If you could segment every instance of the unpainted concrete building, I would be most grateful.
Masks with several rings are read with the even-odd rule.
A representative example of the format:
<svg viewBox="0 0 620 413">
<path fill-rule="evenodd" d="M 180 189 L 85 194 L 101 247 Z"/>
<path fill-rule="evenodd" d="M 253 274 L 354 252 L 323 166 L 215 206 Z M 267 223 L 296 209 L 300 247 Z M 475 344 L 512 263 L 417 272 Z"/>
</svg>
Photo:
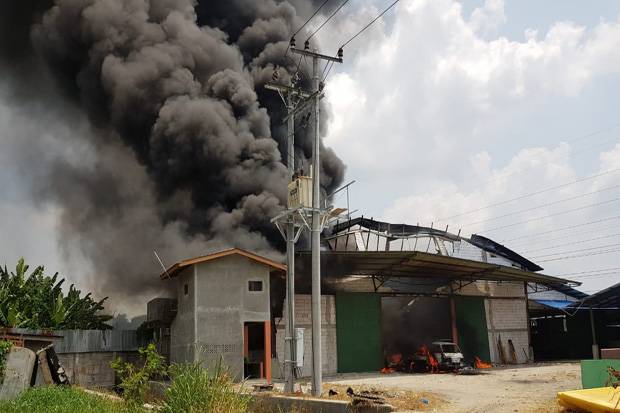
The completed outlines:
<svg viewBox="0 0 620 413">
<path fill-rule="evenodd" d="M 241 249 L 231 249 L 212 254 L 179 262 L 162 274 L 162 279 L 173 284 L 177 302 L 176 314 L 170 326 L 170 363 L 202 362 L 207 368 L 214 369 L 221 363 L 229 368 L 231 373 L 239 379 L 250 376 L 271 378 L 272 343 L 270 300 L 271 277 L 282 277 L 285 271 L 284 265 Z"/>
</svg>

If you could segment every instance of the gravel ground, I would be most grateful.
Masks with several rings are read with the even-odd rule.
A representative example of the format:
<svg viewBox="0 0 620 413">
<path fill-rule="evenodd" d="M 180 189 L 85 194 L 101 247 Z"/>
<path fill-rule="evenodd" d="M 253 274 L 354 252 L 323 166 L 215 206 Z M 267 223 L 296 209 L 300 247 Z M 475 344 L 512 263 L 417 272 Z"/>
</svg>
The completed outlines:
<svg viewBox="0 0 620 413">
<path fill-rule="evenodd" d="M 442 402 L 435 406 L 431 404 L 422 410 L 450 413 L 479 412 L 490 413 L 516 412 L 539 413 L 548 413 L 561 411 L 555 402 L 556 393 L 560 391 L 581 388 L 579 363 L 573 362 L 565 363 L 538 363 L 521 367 L 499 368 L 489 369 L 478 375 L 468 376 L 449 374 L 401 374 L 397 373 L 388 375 L 372 374 L 346 374 L 325 378 L 325 382 L 341 385 L 362 386 L 388 390 L 409 390 L 433 395 Z"/>
</svg>

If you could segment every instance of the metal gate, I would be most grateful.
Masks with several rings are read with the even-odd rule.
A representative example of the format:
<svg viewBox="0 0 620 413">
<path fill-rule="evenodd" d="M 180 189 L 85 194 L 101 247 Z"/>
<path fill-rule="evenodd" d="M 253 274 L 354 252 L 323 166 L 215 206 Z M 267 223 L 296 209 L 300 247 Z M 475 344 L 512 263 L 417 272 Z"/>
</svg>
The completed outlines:
<svg viewBox="0 0 620 413">
<path fill-rule="evenodd" d="M 363 372 L 378 371 L 382 366 L 380 327 L 381 319 L 381 298 L 379 294 L 356 293 L 337 293 L 336 298 L 337 354 L 338 372 L 342 373 L 351 372 Z"/>
</svg>

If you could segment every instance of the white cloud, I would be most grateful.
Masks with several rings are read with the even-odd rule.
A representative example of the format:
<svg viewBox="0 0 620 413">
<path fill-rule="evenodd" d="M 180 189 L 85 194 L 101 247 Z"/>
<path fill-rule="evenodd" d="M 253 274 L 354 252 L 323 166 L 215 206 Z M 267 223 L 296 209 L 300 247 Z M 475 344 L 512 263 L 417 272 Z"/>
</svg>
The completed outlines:
<svg viewBox="0 0 620 413">
<path fill-rule="evenodd" d="M 474 30 L 483 34 L 492 33 L 496 31 L 500 25 L 506 22 L 506 18 L 504 8 L 504 0 L 486 0 L 483 6 L 475 9 L 472 13 L 469 23 Z"/>
<path fill-rule="evenodd" d="M 617 173 L 496 209 L 487 209 L 445 222 L 437 222 L 437 218 L 448 217 L 523 194 L 574 180 L 581 176 L 620 166 L 620 148 L 602 153 L 598 164 L 588 170 L 576 155 L 588 141 L 563 143 L 547 139 L 545 119 L 558 118 L 558 104 L 578 106 L 585 92 L 602 79 L 620 79 L 620 18 L 604 21 L 593 27 L 584 27 L 568 21 L 553 22 L 547 30 L 527 30 L 523 42 L 492 35 L 510 16 L 505 14 L 503 1 L 489 1 L 466 17 L 459 3 L 449 0 L 408 0 L 398 4 L 392 26 L 385 25 L 357 40 L 354 47 L 345 48 L 345 66 L 327 83 L 327 95 L 333 111 L 327 141 L 347 162 L 350 178 L 359 180 L 353 188 L 355 207 L 365 214 L 392 220 L 454 228 L 477 221 L 597 190 L 620 182 Z M 609 204 L 490 232 L 489 237 L 500 240 L 595 219 L 613 213 L 618 204 Z M 472 226 L 470 230 L 476 232 L 614 198 L 614 193 L 606 191 L 588 197 Z M 544 264 L 553 274 L 571 267 L 602 267 L 612 256 L 596 256 L 597 265 L 585 259 Z M 515 129 L 529 139 L 528 147 L 519 143 Z M 541 136 L 541 144 L 532 144 L 531 136 Z M 588 111 L 590 102 L 583 99 L 583 112 Z M 572 119 L 563 119 L 567 126 Z"/>
</svg>

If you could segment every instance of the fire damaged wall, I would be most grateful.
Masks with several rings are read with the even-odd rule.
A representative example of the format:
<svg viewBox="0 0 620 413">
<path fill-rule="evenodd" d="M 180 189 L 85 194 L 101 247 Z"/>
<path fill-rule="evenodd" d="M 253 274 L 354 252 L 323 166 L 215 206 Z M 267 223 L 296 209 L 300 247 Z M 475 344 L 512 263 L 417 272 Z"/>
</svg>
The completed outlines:
<svg viewBox="0 0 620 413">
<path fill-rule="evenodd" d="M 382 345 L 384 356 L 396 354 L 401 354 L 406 357 L 415 353 L 421 345 L 429 345 L 439 339 L 451 339 L 451 317 L 449 300 L 445 298 L 413 297 L 383 297 L 381 303 L 381 329 Z"/>
</svg>

